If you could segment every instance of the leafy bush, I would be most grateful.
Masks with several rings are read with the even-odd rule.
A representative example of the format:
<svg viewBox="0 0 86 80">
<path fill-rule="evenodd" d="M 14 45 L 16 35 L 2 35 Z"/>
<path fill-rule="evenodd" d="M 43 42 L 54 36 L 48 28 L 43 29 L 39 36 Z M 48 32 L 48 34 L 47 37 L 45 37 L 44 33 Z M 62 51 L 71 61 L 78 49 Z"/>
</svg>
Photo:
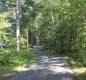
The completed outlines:
<svg viewBox="0 0 86 80">
<path fill-rule="evenodd" d="M 81 66 L 86 66 L 86 50 L 81 50 L 79 51 L 78 51 L 74 53 L 71 54 L 71 58 L 75 61 L 76 61 L 76 63 L 80 65 L 81 63 Z"/>
<path fill-rule="evenodd" d="M 35 59 L 35 55 L 30 52 L 32 51 L 27 50 L 23 50 L 19 52 L 18 52 L 15 50 L 8 50 L 0 52 L 0 64 L 1 66 L 8 65 L 22 65 L 26 63 L 30 63 L 31 61 Z"/>
</svg>

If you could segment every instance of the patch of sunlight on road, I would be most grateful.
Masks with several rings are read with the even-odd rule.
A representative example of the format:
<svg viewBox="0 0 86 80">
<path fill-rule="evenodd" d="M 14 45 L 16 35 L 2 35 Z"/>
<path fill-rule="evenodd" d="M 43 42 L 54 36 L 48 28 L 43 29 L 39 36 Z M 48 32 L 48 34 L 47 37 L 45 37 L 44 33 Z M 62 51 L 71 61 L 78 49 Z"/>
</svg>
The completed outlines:
<svg viewBox="0 0 86 80">
<path fill-rule="evenodd" d="M 19 66 L 13 70 L 20 72 L 21 71 L 27 71 L 28 69 L 29 68 L 25 68 L 23 65 L 23 67 Z"/>
<path fill-rule="evenodd" d="M 62 80 L 73 80 L 70 78 L 62 78 Z"/>
<path fill-rule="evenodd" d="M 55 66 L 50 66 L 49 69 L 50 70 L 56 73 L 68 73 L 66 72 L 70 73 L 74 73 L 71 71 L 71 69 L 63 67 Z"/>
<path fill-rule="evenodd" d="M 7 73 L 9 74 L 4 74 L 3 77 L 5 77 L 10 76 L 15 74 L 13 73 Z"/>
<path fill-rule="evenodd" d="M 86 68 L 74 68 L 73 71 L 78 74 L 86 72 Z"/>
</svg>

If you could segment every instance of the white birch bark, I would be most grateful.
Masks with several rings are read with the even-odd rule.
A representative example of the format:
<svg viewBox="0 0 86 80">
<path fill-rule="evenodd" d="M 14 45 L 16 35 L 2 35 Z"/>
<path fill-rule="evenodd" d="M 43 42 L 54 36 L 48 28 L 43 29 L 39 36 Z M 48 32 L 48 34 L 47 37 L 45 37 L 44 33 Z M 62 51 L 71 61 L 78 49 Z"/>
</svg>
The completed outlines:
<svg viewBox="0 0 86 80">
<path fill-rule="evenodd" d="M 19 6 L 19 0 L 16 0 L 16 41 L 17 47 L 17 51 L 20 51 L 20 18 L 19 15 L 20 17 Z"/>
</svg>

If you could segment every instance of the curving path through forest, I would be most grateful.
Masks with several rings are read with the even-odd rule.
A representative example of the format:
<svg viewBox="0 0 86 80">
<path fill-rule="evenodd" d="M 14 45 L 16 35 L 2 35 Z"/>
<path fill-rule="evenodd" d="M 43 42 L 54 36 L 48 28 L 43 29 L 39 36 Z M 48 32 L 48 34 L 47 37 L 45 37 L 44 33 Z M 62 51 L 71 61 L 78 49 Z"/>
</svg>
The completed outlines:
<svg viewBox="0 0 86 80">
<path fill-rule="evenodd" d="M 36 62 L 35 62 L 29 67 L 24 71 L 21 72 L 16 74 L 8 80 L 74 80 L 74 76 L 73 71 L 72 71 L 70 66 L 68 62 L 66 60 L 65 61 L 63 57 L 58 56 L 50 54 L 49 54 L 46 52 L 41 51 L 38 46 L 35 46 L 32 50 L 37 56 L 38 57 Z"/>
</svg>

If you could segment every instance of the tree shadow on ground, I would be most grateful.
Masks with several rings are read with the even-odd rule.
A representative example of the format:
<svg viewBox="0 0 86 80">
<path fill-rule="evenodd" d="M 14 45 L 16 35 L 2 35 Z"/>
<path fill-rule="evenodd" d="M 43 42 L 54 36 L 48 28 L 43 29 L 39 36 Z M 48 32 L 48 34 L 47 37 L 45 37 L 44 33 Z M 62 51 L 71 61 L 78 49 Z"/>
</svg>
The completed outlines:
<svg viewBox="0 0 86 80">
<path fill-rule="evenodd" d="M 38 55 L 37 56 L 37 59 L 31 66 L 27 67 L 28 68 L 24 71 L 20 73 L 15 75 L 11 78 L 8 80 L 74 80 L 73 77 L 74 79 L 74 75 L 71 69 L 70 70 L 70 65 L 68 64 L 66 60 L 64 60 L 64 58 L 59 56 L 53 55 L 46 52 L 40 51 L 40 50 L 36 48 L 34 49 L 33 50 L 34 54 Z"/>
<path fill-rule="evenodd" d="M 46 70 L 45 71 L 41 69 L 36 69 L 38 70 L 32 70 L 24 71 L 19 74 L 17 74 L 12 78 L 9 80 L 73 80 L 72 77 L 74 76 L 69 73 L 63 73 L 65 72 L 62 73 L 58 72 L 58 74 L 53 72 L 49 70 L 50 71 Z"/>
</svg>

